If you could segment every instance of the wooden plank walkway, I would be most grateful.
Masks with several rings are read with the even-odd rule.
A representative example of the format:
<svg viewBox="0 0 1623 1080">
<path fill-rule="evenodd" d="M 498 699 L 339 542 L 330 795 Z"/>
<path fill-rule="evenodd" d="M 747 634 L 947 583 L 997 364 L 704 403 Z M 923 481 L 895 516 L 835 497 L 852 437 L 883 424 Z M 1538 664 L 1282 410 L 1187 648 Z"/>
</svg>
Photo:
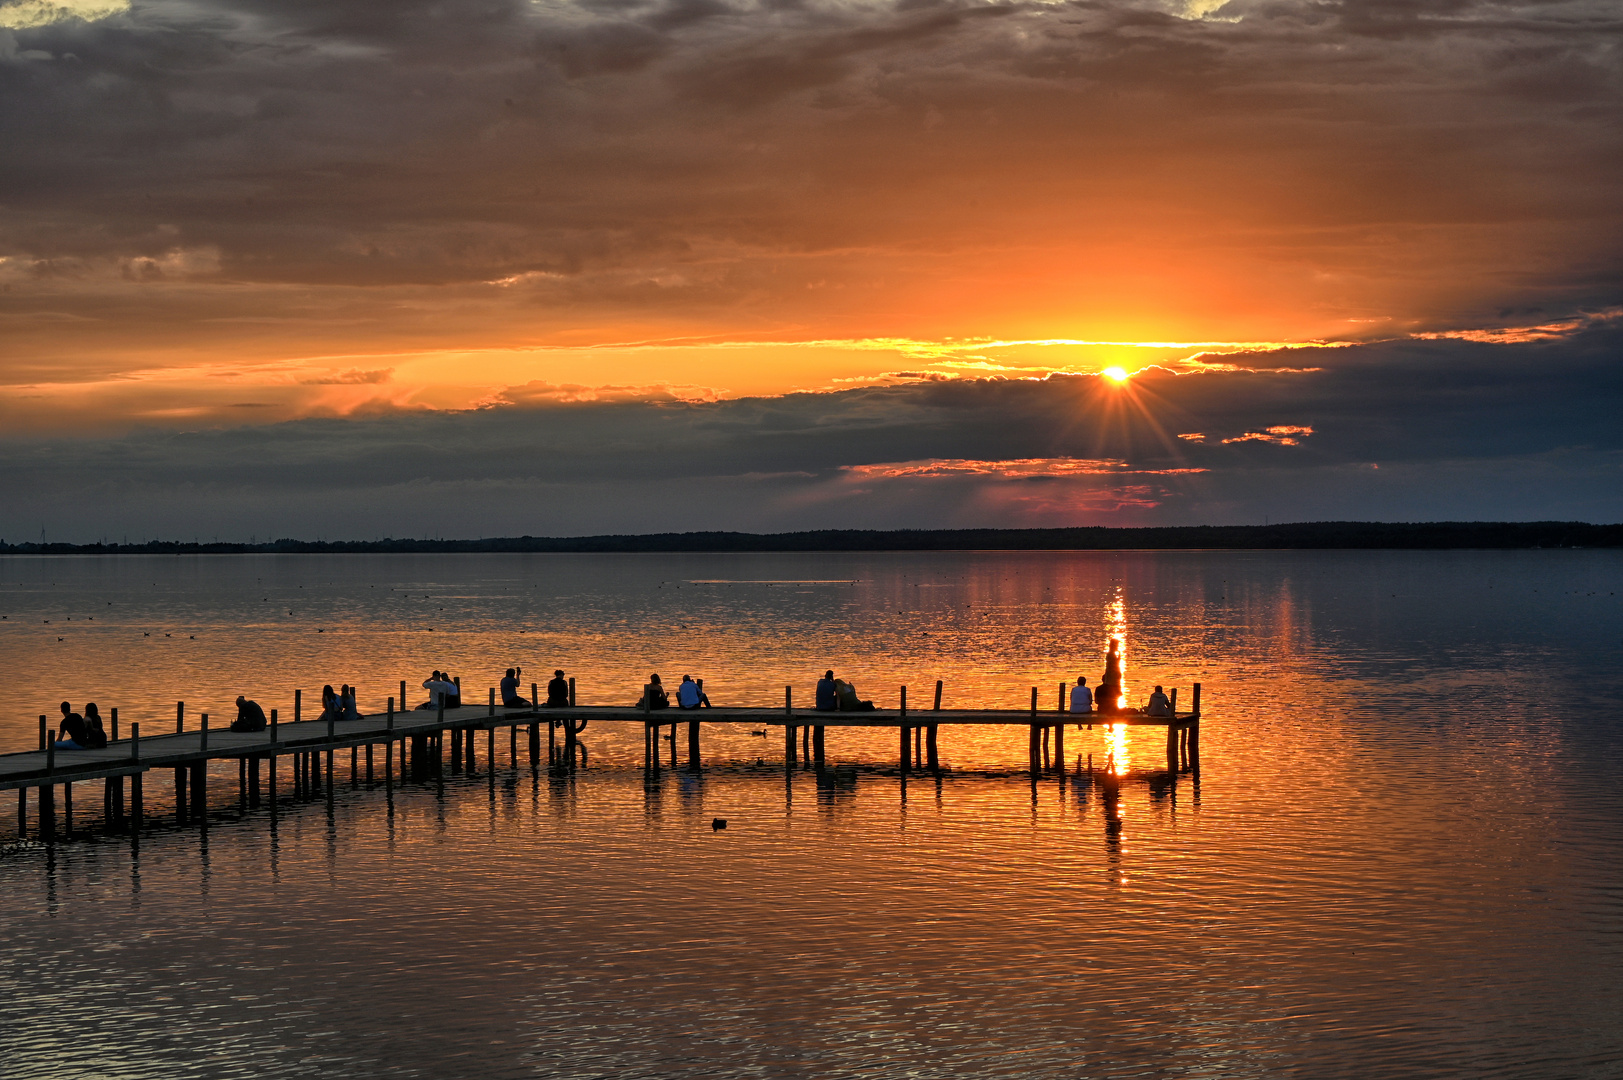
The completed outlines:
<svg viewBox="0 0 1623 1080">
<path fill-rule="evenodd" d="M 446 709 L 393 711 L 352 720 L 275 721 L 263 732 L 241 733 L 209 726 L 203 713 L 195 729 L 117 740 L 101 750 L 40 749 L 0 755 L 0 790 L 19 789 L 18 828 L 26 835 L 28 788 L 36 789 L 39 836 L 54 841 L 58 785 L 71 830 L 73 784 L 103 780 L 103 812 L 109 830 L 140 833 L 143 819 L 143 776 L 154 769 L 173 769 L 177 821 L 207 825 L 209 763 L 237 760 L 240 805 L 255 809 L 261 804 L 260 764 L 268 765 L 265 790 L 275 806 L 279 760 L 292 761 L 292 795 L 297 798 L 325 791 L 331 799 L 337 751 L 352 748 L 351 775 L 355 775 L 364 746 L 367 781 L 374 778 L 374 750 L 381 746 L 384 783 L 393 782 L 397 761 L 401 782 L 444 775 L 448 748 L 452 774 L 472 766 L 480 753 L 473 733 L 487 730 L 485 758 L 495 757 L 495 730 L 510 729 L 510 758 L 517 766 L 521 728 L 532 769 L 571 773 L 587 763 L 580 735 L 591 723 L 642 726 L 644 737 L 644 768 L 654 773 L 663 767 L 661 741 L 669 740 L 670 767 L 678 765 L 678 727 L 686 725 L 686 768 L 701 768 L 701 732 L 704 725 L 734 724 L 783 729 L 784 768 L 812 767 L 824 774 L 827 730 L 888 728 L 897 730 L 899 771 L 942 772 L 936 738 L 941 727 L 1010 726 L 1028 729 L 1031 776 L 1065 770 L 1065 728 L 1120 725 L 1166 727 L 1168 774 L 1199 770 L 1200 686 L 1195 683 L 1191 711 L 1177 712 L 1163 718 L 1134 712 L 1077 714 L 1036 710 L 1037 690 L 1026 710 L 879 709 L 861 712 L 831 712 L 793 708 L 787 687 L 785 706 L 653 710 L 621 706 L 503 707 L 490 703 Z M 42 742 L 56 737 L 41 717 Z M 177 706 L 177 726 L 184 726 L 184 704 Z M 119 734 L 115 710 L 112 734 Z"/>
<path fill-rule="evenodd" d="M 222 727 L 142 737 L 137 744 L 126 737 L 100 750 L 37 750 L 0 754 L 0 791 L 38 784 L 76 782 L 245 756 L 335 750 L 457 728 L 502 728 L 568 720 L 652 725 L 744 723 L 761 727 L 861 728 L 926 728 L 930 726 L 1052 726 L 1059 724 L 1183 727 L 1198 723 L 1198 713 L 1182 713 L 1175 717 L 1092 713 L 1083 718 L 1066 713 L 1019 710 L 879 710 L 849 713 L 750 707 L 722 707 L 693 710 L 664 709 L 646 713 L 635 707 L 589 706 L 511 709 L 467 705 L 443 711 L 419 710 L 395 713 L 391 722 L 383 715 L 332 722 L 316 720 L 277 724 L 275 732 L 238 733 Z"/>
</svg>

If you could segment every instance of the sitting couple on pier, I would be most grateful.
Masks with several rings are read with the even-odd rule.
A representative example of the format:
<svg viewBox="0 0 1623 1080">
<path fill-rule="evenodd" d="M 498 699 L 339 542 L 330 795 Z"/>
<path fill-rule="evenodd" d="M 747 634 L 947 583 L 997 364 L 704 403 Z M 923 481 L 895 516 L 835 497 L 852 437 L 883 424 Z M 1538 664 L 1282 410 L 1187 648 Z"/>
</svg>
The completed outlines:
<svg viewBox="0 0 1623 1080">
<path fill-rule="evenodd" d="M 853 685 L 845 680 L 836 678 L 833 670 L 828 670 L 816 686 L 815 697 L 815 709 L 819 711 L 874 711 L 875 707 L 872 701 L 859 699 Z"/>
<path fill-rule="evenodd" d="M 324 686 L 322 693 L 323 711 L 318 720 L 358 720 L 363 719 L 356 706 L 355 690 L 345 683 L 339 692 L 335 692 L 330 684 Z"/>
<path fill-rule="evenodd" d="M 449 672 L 435 670 L 421 685 L 430 692 L 430 699 L 416 708 L 421 709 L 436 709 L 442 707 L 449 709 L 459 707 L 461 703 L 460 686 Z"/>
<path fill-rule="evenodd" d="M 684 674 L 677 691 L 678 707 L 684 710 L 712 707 L 708 697 L 703 691 L 702 680 L 696 681 L 689 675 Z M 647 710 L 664 709 L 670 706 L 669 696 L 663 686 L 659 675 L 655 673 L 650 675 L 650 682 L 645 686 L 643 697 L 639 699 L 635 707 Z"/>
<path fill-rule="evenodd" d="M 53 742 L 56 750 L 80 750 L 103 749 L 108 745 L 108 738 L 96 703 L 88 703 L 82 716 L 72 709 L 71 703 L 64 701 L 59 704 L 63 717 L 59 725 L 58 738 Z"/>
</svg>

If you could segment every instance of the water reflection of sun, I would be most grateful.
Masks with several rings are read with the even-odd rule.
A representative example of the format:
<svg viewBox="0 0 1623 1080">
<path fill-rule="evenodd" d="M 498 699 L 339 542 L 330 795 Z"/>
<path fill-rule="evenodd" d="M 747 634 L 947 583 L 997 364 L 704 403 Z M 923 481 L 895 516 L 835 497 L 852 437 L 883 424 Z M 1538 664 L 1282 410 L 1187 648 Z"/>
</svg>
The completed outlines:
<svg viewBox="0 0 1623 1080">
<path fill-rule="evenodd" d="M 1117 585 L 1114 597 L 1107 606 L 1105 619 L 1108 638 L 1116 644 L 1121 662 L 1122 679 L 1115 705 L 1119 708 L 1127 700 L 1125 679 L 1127 624 L 1125 602 L 1122 587 Z M 1130 755 L 1127 724 L 1111 724 L 1108 729 L 1107 742 L 1109 757 L 1116 775 L 1126 775 L 1130 765 Z"/>
</svg>

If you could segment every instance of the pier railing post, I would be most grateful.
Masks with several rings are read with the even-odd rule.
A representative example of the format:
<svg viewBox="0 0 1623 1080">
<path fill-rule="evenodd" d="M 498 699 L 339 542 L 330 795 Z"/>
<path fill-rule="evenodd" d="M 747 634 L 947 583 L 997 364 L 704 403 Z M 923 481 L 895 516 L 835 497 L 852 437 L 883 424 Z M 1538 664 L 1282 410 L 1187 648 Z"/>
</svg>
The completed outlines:
<svg viewBox="0 0 1623 1080">
<path fill-rule="evenodd" d="M 1034 778 L 1041 773 L 1041 726 L 1037 720 L 1038 697 L 1038 687 L 1032 686 L 1030 693 L 1029 767 L 1030 773 Z"/>
<path fill-rule="evenodd" d="M 1063 716 L 1066 710 L 1065 699 L 1065 685 L 1061 682 L 1059 698 L 1056 711 L 1059 715 L 1054 724 L 1054 763 L 1062 777 L 1066 771 L 1066 761 L 1064 745 L 1064 720 Z"/>
<path fill-rule="evenodd" d="M 496 692 L 494 686 L 488 690 L 488 716 L 495 716 L 495 698 Z"/>
<path fill-rule="evenodd" d="M 900 720 L 899 731 L 900 753 L 900 765 L 901 771 L 904 775 L 910 772 L 914 756 L 913 737 L 912 729 L 907 722 L 907 689 L 905 685 L 900 688 L 899 701 L 899 712 Z"/>
<path fill-rule="evenodd" d="M 200 714 L 200 750 L 204 751 L 208 751 L 208 742 L 209 732 L 208 713 L 204 712 Z"/>
<path fill-rule="evenodd" d="M 793 768 L 797 763 L 796 745 L 797 729 L 793 722 L 792 693 L 792 685 L 785 685 L 785 760 L 786 768 Z"/>
<path fill-rule="evenodd" d="M 39 714 L 38 719 L 38 749 L 41 751 L 47 751 L 48 718 L 47 714 Z"/>
<path fill-rule="evenodd" d="M 110 712 L 110 720 L 111 726 L 109 740 L 113 742 L 118 741 L 119 735 L 119 707 L 113 706 Z"/>
<path fill-rule="evenodd" d="M 143 772 L 136 772 L 131 777 L 129 829 L 132 836 L 138 835 L 142 830 L 144 813 L 143 800 Z M 131 762 L 140 762 L 140 722 L 133 722 L 130 726 Z"/>
</svg>

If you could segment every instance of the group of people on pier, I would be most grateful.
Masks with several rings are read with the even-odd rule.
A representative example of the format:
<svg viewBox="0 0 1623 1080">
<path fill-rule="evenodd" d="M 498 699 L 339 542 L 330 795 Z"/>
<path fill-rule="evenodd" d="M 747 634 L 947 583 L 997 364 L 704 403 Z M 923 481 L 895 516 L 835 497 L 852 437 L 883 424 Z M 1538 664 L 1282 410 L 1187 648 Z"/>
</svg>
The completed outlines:
<svg viewBox="0 0 1623 1080">
<path fill-rule="evenodd" d="M 1124 666 L 1119 640 L 1112 637 L 1107 650 L 1105 669 L 1097 691 L 1090 690 L 1085 677 L 1079 676 L 1070 692 L 1069 712 L 1109 714 L 1134 713 L 1157 717 L 1170 717 L 1172 713 L 1171 703 L 1160 684 L 1155 686 L 1142 710 L 1122 706 Z"/>
</svg>

